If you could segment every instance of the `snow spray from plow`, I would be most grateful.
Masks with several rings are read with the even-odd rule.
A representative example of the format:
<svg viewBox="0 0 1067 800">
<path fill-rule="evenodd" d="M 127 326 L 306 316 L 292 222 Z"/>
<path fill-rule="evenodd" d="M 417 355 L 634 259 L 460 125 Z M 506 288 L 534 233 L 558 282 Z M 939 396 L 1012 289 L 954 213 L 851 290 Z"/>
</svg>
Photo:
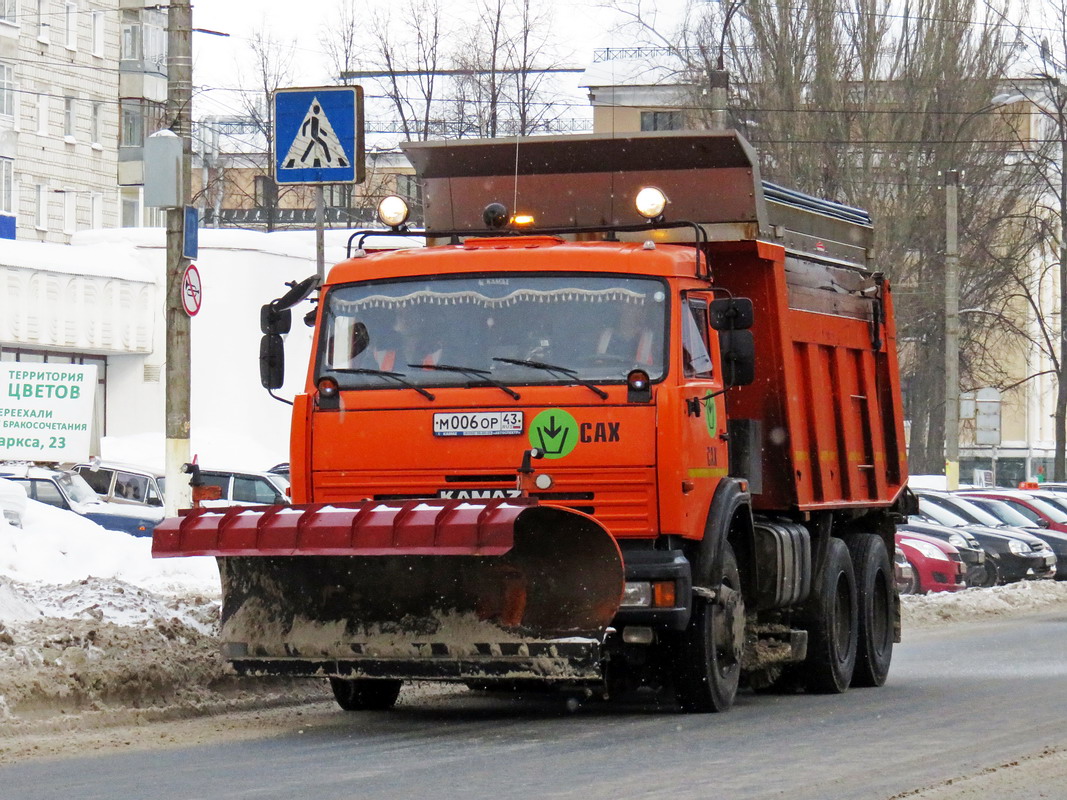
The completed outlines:
<svg viewBox="0 0 1067 800">
<path fill-rule="evenodd" d="M 242 672 L 382 678 L 600 680 L 601 644 L 623 596 L 624 571 L 617 543 L 594 518 L 568 509 L 515 500 L 478 502 L 421 500 L 416 502 L 193 510 L 157 526 L 153 547 L 154 556 L 213 555 L 219 559 L 223 599 L 221 636 L 224 656 Z"/>
</svg>

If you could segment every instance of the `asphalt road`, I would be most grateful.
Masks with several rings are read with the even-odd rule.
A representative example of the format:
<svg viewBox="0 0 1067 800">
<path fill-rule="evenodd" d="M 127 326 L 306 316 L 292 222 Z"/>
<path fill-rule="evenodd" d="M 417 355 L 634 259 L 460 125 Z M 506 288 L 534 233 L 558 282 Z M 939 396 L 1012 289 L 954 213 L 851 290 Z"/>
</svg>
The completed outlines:
<svg viewBox="0 0 1067 800">
<path fill-rule="evenodd" d="M 0 797 L 16 800 L 160 800 L 274 798 L 325 800 L 533 798 L 671 798 L 788 798 L 792 800 L 877 800 L 983 770 L 1067 741 L 1067 611 L 994 623 L 939 627 L 908 636 L 897 648 L 888 685 L 879 689 L 852 690 L 841 696 L 740 696 L 736 708 L 726 715 L 688 716 L 666 708 L 588 704 L 571 713 L 560 703 L 464 694 L 413 702 L 384 713 L 328 713 L 303 730 L 267 728 L 261 738 L 186 748 L 29 762 L 0 769 Z"/>
</svg>

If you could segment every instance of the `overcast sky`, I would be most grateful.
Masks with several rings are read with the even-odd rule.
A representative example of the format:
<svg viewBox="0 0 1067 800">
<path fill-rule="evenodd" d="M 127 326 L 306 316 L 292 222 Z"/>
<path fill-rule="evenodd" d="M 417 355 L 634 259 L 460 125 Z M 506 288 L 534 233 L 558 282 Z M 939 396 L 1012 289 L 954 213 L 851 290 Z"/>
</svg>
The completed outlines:
<svg viewBox="0 0 1067 800">
<path fill-rule="evenodd" d="M 333 83 L 319 44 L 321 32 L 336 7 L 335 0 L 305 0 L 302 4 L 288 0 L 259 0 L 254 4 L 236 3 L 231 0 L 196 0 L 194 4 L 194 26 L 231 34 L 227 39 L 199 33 L 193 36 L 195 81 L 198 87 L 213 89 L 237 88 L 242 82 L 238 76 L 239 65 L 247 65 L 250 34 L 258 28 L 265 28 L 281 39 L 295 41 L 297 58 L 293 86 L 309 86 Z M 591 61 L 594 48 L 613 46 L 611 30 L 615 14 L 598 7 L 598 0 L 545 0 L 555 8 L 556 30 L 561 31 L 558 43 L 561 60 L 568 65 L 584 65 Z M 217 90 L 198 93 L 196 115 L 235 113 L 231 99 L 218 102 L 221 95 Z M 474 12 L 462 14 L 463 8 L 473 8 L 471 0 L 452 0 L 441 4 L 456 21 L 473 18 Z M 658 5 L 664 8 L 684 7 L 684 0 L 659 0 Z M 245 76 L 243 83 L 249 86 L 251 76 Z M 573 82 L 577 91 L 578 75 L 574 75 Z"/>
</svg>

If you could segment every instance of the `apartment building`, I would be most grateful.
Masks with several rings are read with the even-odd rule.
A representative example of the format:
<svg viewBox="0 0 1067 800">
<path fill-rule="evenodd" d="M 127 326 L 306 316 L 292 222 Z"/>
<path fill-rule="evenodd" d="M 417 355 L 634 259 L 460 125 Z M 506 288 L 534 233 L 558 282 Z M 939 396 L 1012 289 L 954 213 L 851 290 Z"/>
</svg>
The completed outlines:
<svg viewBox="0 0 1067 800">
<path fill-rule="evenodd" d="M 142 163 L 141 155 L 144 136 L 161 126 L 166 90 L 166 14 L 130 0 L 0 0 L 0 238 L 66 244 L 77 230 L 122 226 L 135 227 L 154 221 L 141 204 Z"/>
</svg>

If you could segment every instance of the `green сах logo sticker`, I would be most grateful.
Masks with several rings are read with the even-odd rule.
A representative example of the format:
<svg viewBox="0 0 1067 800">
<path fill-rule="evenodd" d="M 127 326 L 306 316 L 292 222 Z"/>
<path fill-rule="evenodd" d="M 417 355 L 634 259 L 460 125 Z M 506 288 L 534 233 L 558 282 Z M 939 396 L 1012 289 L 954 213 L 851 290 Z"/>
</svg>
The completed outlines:
<svg viewBox="0 0 1067 800">
<path fill-rule="evenodd" d="M 529 426 L 529 439 L 531 446 L 542 450 L 546 458 L 553 459 L 561 458 L 569 454 L 577 444 L 579 430 L 577 422 L 569 412 L 561 409 L 546 409 L 537 415 Z"/>
</svg>

